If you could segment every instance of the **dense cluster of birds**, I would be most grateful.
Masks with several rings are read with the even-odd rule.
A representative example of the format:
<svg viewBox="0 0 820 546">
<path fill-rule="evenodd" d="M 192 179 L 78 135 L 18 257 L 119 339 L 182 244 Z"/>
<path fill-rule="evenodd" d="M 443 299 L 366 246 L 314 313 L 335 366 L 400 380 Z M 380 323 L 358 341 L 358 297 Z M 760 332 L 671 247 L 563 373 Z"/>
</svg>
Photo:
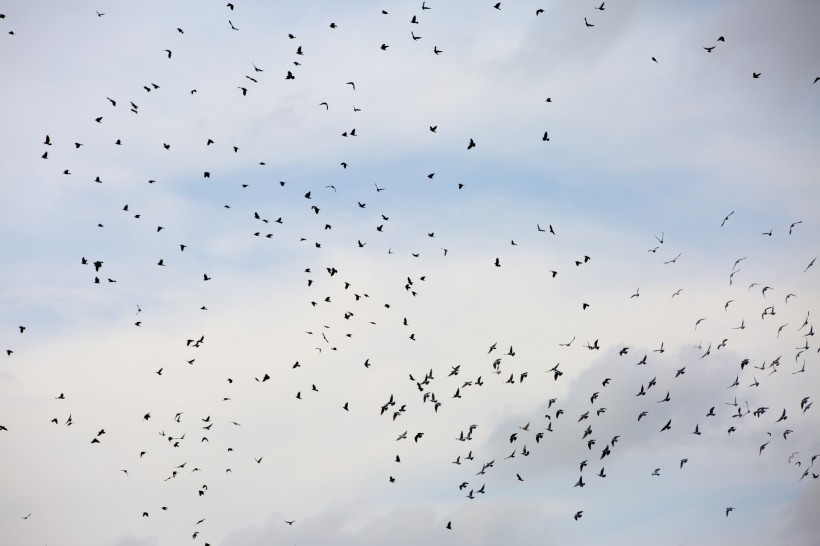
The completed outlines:
<svg viewBox="0 0 820 546">
<path fill-rule="evenodd" d="M 497 452 L 482 433 L 486 425 L 471 422 L 453 430 L 453 494 L 472 502 L 493 494 L 493 485 L 508 480 L 525 483 L 528 478 L 519 461 L 548 452 L 555 436 L 573 447 L 578 470 L 565 487 L 592 490 L 611 475 L 607 465 L 640 429 L 661 436 L 684 430 L 695 441 L 711 441 L 718 450 L 722 440 L 747 428 L 759 436 L 759 447 L 749 457 L 775 457 L 794 469 L 795 480 L 809 482 L 820 477 L 819 453 L 799 453 L 790 449 L 793 436 L 814 434 L 801 428 L 801 417 L 814 408 L 812 393 L 798 392 L 801 375 L 817 360 L 811 311 L 786 285 L 741 281 L 738 275 L 748 257 L 740 256 L 727 271 L 726 300 L 692 323 L 693 336 L 715 315 L 731 316 L 738 300 L 757 308 L 755 316 L 736 316 L 736 326 L 673 357 L 662 339 L 653 349 L 619 344 L 601 334 L 555 342 L 556 350 L 594 358 L 605 353 L 616 355 L 625 370 L 589 368 L 597 388 L 588 392 L 571 391 L 567 397 L 545 394 L 542 416 L 516 425 L 505 433 L 507 448 Z M 393 424 L 397 434 L 383 440 L 396 445 L 395 463 L 402 463 L 415 446 L 424 444 L 427 431 L 403 427 L 406 413 L 429 411 L 429 418 L 436 418 L 464 399 L 481 396 L 481 390 L 490 384 L 518 386 L 539 381 L 544 392 L 565 381 L 566 365 L 556 362 L 535 365 L 536 354 L 522 364 L 513 339 L 499 339 L 466 351 L 473 364 L 433 363 L 408 372 L 407 383 L 385 393 L 380 407 L 358 407 L 355 400 L 339 400 L 338 412 L 375 412 Z M 304 334 L 316 341 L 310 355 L 343 350 L 353 334 L 345 331 L 345 324 L 355 322 L 381 328 L 382 316 L 369 301 L 382 297 L 344 278 L 347 273 L 341 265 L 327 263 L 302 269 L 310 295 L 304 305 L 317 309 L 316 326 Z M 283 238 L 282 225 L 297 215 L 320 233 L 334 229 L 331 211 L 379 208 L 378 197 L 391 187 L 377 183 L 348 206 L 339 201 L 337 187 L 319 182 L 308 188 L 280 180 L 277 190 L 302 200 L 304 206 L 274 214 L 222 205 L 248 231 L 246 236 L 275 242 Z M 670 417 L 675 400 L 689 396 L 682 376 L 705 373 L 712 357 L 727 346 L 744 353 L 742 336 L 747 328 L 756 335 L 790 340 L 789 352 L 769 355 L 746 354 L 731 368 L 708 372 L 718 374 L 724 394 L 683 419 Z M 232 452 L 218 432 L 223 426 L 240 427 L 239 421 L 220 422 L 209 415 L 189 417 L 184 409 L 170 416 L 147 411 L 133 419 L 156 427 L 162 443 L 183 452 L 189 442 L 215 444 Z M 259 66 L 250 60 L 241 82 L 235 84 L 236 101 L 254 94 L 267 78 L 298 79 L 312 46 L 289 34 L 293 57 L 286 66 Z M 352 237 L 343 251 L 352 254 L 377 247 L 387 255 L 402 253 L 423 262 L 427 251 L 383 244 L 393 212 L 382 209 L 377 211 L 371 233 Z M 41 160 L 53 162 L 51 151 L 59 148 L 62 164 L 53 168 L 56 175 L 79 177 L 104 186 L 109 182 L 93 172 L 78 172 L 62 150 L 84 153 L 84 142 L 57 140 L 51 131 L 43 136 Z M 128 98 L 110 97 L 100 89 L 99 111 L 89 116 L 90 125 L 107 123 L 110 109 L 126 109 L 137 116 L 144 111 L 137 94 L 161 95 L 164 86 L 149 79 Z M 76 257 L 76 266 L 84 269 L 88 283 L 106 285 L 118 282 L 116 257 L 84 255 Z M 413 325 L 426 319 L 401 314 L 407 303 L 383 301 L 380 305 L 403 331 L 408 344 L 417 340 Z M 653 242 L 644 258 L 674 268 L 683 253 L 669 250 L 665 232 L 647 238 Z M 172 268 L 197 249 L 186 241 L 163 241 L 164 253 L 154 266 Z M 579 249 L 572 261 L 544 272 L 545 283 L 595 265 L 596 258 Z M 424 19 L 434 17 L 435 5 L 424 1 L 409 21 L 406 39 L 415 43 L 424 40 Z M 198 332 L 178 341 L 188 352 L 187 365 L 192 366 L 207 350 L 211 332 Z M 408 273 L 396 281 L 410 299 L 423 298 L 429 274 Z M 53 425 L 74 427 L 70 392 L 58 392 Z M 693 456 L 682 452 L 676 460 L 645 469 L 648 477 L 662 479 L 667 472 L 684 472 Z M 771 380 L 793 375 L 794 397 L 767 400 L 764 394 Z M 169 47 L 156 47 L 156 55 L 171 63 L 185 62 L 174 54 L 173 39 L 185 40 L 185 29 L 171 26 L 165 38 Z M 577 23 L 591 32 L 604 23 L 609 7 L 603 2 Z M 531 230 L 536 237 L 561 238 L 561 225 L 534 221 Z M 227 4 L 225 24 L 232 32 L 242 32 L 241 5 Z M 321 393 L 320 384 L 300 384 L 294 379 L 292 398 L 301 401 Z M 236 381 L 271 382 L 271 372 L 245 376 L 241 368 L 225 380 L 228 388 Z M 173 467 L 160 479 L 173 480 L 185 472 L 209 473 L 186 461 Z M 142 328 L 151 321 L 151 310 L 133 302 L 133 327 Z M 8 331 L 1 337 L 8 367 L 18 355 L 14 337 Z M 796 236 L 805 220 L 797 220 L 781 229 L 763 232 L 762 236 Z M 488 270 L 505 267 L 504 253 L 490 250 L 485 263 Z M 713 55 L 730 40 L 721 35 L 708 45 L 694 45 Z M 567 507 L 567 519 L 590 520 L 583 505 Z M 123 467 L 139 464 L 153 448 L 139 447 Z M 293 242 L 320 249 L 331 244 L 306 235 Z M 356 123 L 338 134 L 351 140 L 369 128 Z M 131 203 L 122 203 L 119 212 L 139 221 L 143 214 Z M 608 395 L 617 382 L 633 393 L 628 401 Z M 196 174 L 212 183 L 228 184 L 217 172 L 203 169 Z M 3 416 L 2 435 L 17 434 L 14 416 Z M 713 230 L 728 229 L 735 210 L 715 220 Z M 155 220 L 147 230 L 161 234 L 175 219 Z M 37 324 L 19 325 L 15 336 L 37 336 Z M 202 138 L 201 147 L 222 146 L 227 135 Z M 105 443 L 105 427 L 87 437 L 94 448 Z M 476 136 L 463 135 L 464 146 L 469 152 L 482 146 Z M 403 472 L 398 468 L 381 478 L 388 484 L 399 484 Z M 174 143 L 156 139 L 157 153 L 174 153 Z M 622 429 L 607 415 L 625 415 L 634 424 Z M 801 274 L 813 274 L 814 258 L 793 268 Z M 335 84 L 356 97 L 355 81 L 340 81 Z M 662 296 L 676 301 L 685 297 L 686 286 Z M 193 523 L 192 538 L 199 539 L 205 518 Z M 218 273 L 202 271 L 196 281 L 211 282 Z M 123 136 L 111 144 L 126 147 L 128 127 L 122 124 Z M 436 239 L 436 230 L 419 230 L 419 239 Z M 315 108 L 324 113 L 338 106 L 322 100 Z M 713 508 L 729 517 L 736 507 L 721 505 Z M 548 147 L 552 137 L 546 128 L 538 138 Z M 355 172 L 354 162 L 342 161 L 337 168 Z M 437 44 L 430 44 L 430 55 L 447 55 Z M 432 123 L 423 129 L 434 139 L 439 126 Z M 368 105 L 351 101 L 353 116 Z M 780 315 L 799 316 L 803 319 L 778 323 Z M 328 20 L 329 32 L 344 32 L 340 25 Z M 639 287 L 624 300 L 645 298 Z M 148 507 L 134 517 L 149 518 L 155 509 Z M 252 456 L 256 465 L 265 464 L 271 456 Z M 200 497 L 209 493 L 205 482 L 194 491 Z M 453 248 L 449 245 L 436 255 L 448 259 Z M 444 530 L 458 529 L 458 520 L 448 520 Z M 589 310 L 595 302 L 578 301 L 581 311 Z M 388 55 L 391 43 L 373 45 Z M 168 365 L 149 370 L 160 378 Z M 487 9 L 504 10 L 503 2 L 487 5 Z M 518 246 L 522 236 L 514 234 L 509 246 Z M 227 391 L 223 401 L 242 402 Z M 376 363 L 367 358 L 360 364 L 367 370 Z M 251 184 L 242 182 L 236 191 L 250 191 Z M 208 313 L 208 302 L 203 302 L 195 311 Z M 105 24 L 105 12 L 95 12 L 100 24 Z M 464 182 L 453 183 L 456 192 L 467 187 Z M 295 517 L 282 522 L 289 527 L 299 521 Z M 302 366 L 298 360 L 288 365 L 293 371 Z M 9 18 L 0 14 L 10 36 Z M 229 150 L 240 155 L 241 147 L 230 145 Z M 433 182 L 437 173 L 431 170 L 426 178 Z M 37 518 L 25 510 L 20 518 Z"/>
</svg>

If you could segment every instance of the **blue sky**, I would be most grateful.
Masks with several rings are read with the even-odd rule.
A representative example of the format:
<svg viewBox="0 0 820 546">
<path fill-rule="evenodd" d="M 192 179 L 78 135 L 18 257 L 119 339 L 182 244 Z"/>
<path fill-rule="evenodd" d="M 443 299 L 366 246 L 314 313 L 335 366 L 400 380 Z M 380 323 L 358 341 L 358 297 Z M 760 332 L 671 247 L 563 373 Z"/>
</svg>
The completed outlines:
<svg viewBox="0 0 820 546">
<path fill-rule="evenodd" d="M 0 525 L 13 544 L 152 546 L 191 541 L 195 544 L 601 544 L 815 544 L 820 531 L 811 508 L 820 502 L 816 409 L 820 380 L 812 324 L 820 298 L 817 266 L 805 269 L 818 254 L 820 111 L 818 8 L 813 2 L 660 3 L 640 0 L 595 3 L 522 1 L 488 2 L 355 2 L 215 2 L 48 2 L 0 2 L 0 71 L 5 75 L 0 104 L 0 426 L 0 491 Z M 476 424 L 471 441 L 455 440 Z M 398 404 L 379 415 L 391 394 Z"/>
</svg>

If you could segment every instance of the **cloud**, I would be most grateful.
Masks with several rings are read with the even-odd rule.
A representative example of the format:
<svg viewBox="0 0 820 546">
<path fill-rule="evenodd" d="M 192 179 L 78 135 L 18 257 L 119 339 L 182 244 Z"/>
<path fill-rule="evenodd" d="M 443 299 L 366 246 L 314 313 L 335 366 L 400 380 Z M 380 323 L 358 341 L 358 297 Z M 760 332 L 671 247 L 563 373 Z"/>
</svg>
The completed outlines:
<svg viewBox="0 0 820 546">
<path fill-rule="evenodd" d="M 500 10 L 465 2 L 419 5 L 338 4 L 202 6 L 192 1 L 127 7 L 60 4 L 5 12 L 1 68 L 9 79 L 0 142 L 5 157 L 0 217 L 0 351 L 0 408 L 0 464 L 16 471 L 0 476 L 4 497 L 0 517 L 15 543 L 154 544 L 184 540 L 248 545 L 276 542 L 355 544 L 577 544 L 810 542 L 813 478 L 798 479 L 818 447 L 816 411 L 799 407 L 804 396 L 817 397 L 817 360 L 807 323 L 818 301 L 816 269 L 803 270 L 816 253 L 817 186 L 814 67 L 816 5 L 810 2 L 772 6 L 764 2 L 662 5 L 642 0 L 595 10 L 571 2 L 535 8 L 505 2 Z M 99 273 L 80 259 L 104 262 Z M 711 54 L 703 48 L 726 35 Z"/>
</svg>

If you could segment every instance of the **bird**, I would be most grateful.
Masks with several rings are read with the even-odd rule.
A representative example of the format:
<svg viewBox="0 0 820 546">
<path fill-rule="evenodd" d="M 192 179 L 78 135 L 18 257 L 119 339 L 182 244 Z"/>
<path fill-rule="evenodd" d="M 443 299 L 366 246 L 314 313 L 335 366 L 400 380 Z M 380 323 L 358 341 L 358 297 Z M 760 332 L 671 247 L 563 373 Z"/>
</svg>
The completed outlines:
<svg viewBox="0 0 820 546">
<path fill-rule="evenodd" d="M 584 20 L 585 24 L 586 27 L 591 28 L 589 27 L 594 27 L 595 25 L 588 22 L 587 18 L 585 16 Z"/>
<path fill-rule="evenodd" d="M 162 50 L 167 53 L 168 60 L 169 59 L 171 59 L 172 55 L 172 51 L 168 49 Z"/>
</svg>

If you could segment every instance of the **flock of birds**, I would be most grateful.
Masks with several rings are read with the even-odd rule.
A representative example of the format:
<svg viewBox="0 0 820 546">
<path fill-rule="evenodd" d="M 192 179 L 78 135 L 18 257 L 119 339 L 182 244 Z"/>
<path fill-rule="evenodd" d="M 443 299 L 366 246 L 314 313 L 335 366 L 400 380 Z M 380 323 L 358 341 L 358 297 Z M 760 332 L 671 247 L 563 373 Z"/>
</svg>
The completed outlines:
<svg viewBox="0 0 820 546">
<path fill-rule="evenodd" d="M 814 434 L 801 426 L 801 418 L 813 409 L 814 397 L 802 392 L 789 399 L 760 402 L 769 383 L 783 376 L 793 376 L 794 387 L 801 387 L 800 378 L 816 361 L 820 348 L 815 345 L 811 309 L 801 306 L 801 298 L 784 286 L 741 282 L 737 276 L 748 257 L 738 256 L 727 274 L 728 299 L 718 309 L 707 311 L 691 325 L 695 335 L 714 312 L 730 315 L 739 299 L 757 308 L 756 316 L 737 316 L 736 326 L 711 341 L 698 343 L 675 362 L 661 339 L 650 351 L 593 335 L 588 339 L 559 340 L 555 350 L 592 357 L 612 353 L 636 374 L 629 403 L 608 394 L 621 377 L 609 370 L 591 369 L 597 388 L 589 392 L 570 391 L 568 398 L 546 395 L 543 416 L 503 432 L 507 447 L 502 453 L 482 440 L 483 423 L 471 423 L 453 433 L 459 448 L 447 462 L 454 467 L 453 493 L 472 502 L 492 493 L 495 474 L 524 483 L 528 475 L 517 465 L 523 458 L 540 456 L 550 450 L 555 436 L 572 443 L 578 471 L 565 487 L 591 489 L 611 475 L 607 465 L 635 435 L 634 428 L 615 429 L 606 416 L 628 412 L 634 427 L 662 436 L 684 429 L 696 441 L 713 441 L 720 448 L 717 432 L 727 438 L 765 424 L 757 450 L 748 456 L 762 457 L 773 451 L 794 469 L 795 480 L 811 482 L 820 476 L 819 453 L 791 452 L 793 436 Z M 398 446 L 394 461 L 401 464 L 406 445 L 424 444 L 426 431 L 403 428 L 407 412 L 429 410 L 433 419 L 490 385 L 519 385 L 541 382 L 543 393 L 564 381 L 567 365 L 549 363 L 540 366 L 521 364 L 513 340 L 494 340 L 473 355 L 478 364 L 462 365 L 436 362 L 407 374 L 407 383 L 385 393 L 380 407 L 360 408 L 354 400 L 339 400 L 338 410 L 350 413 L 371 411 L 392 422 L 397 435 L 385 440 Z M 315 327 L 305 334 L 315 341 L 311 355 L 288 365 L 295 370 L 317 355 L 343 351 L 353 333 L 336 333 L 352 322 L 381 327 L 372 305 L 362 305 L 381 296 L 345 279 L 343 266 L 326 264 L 304 268 L 304 281 L 311 295 L 304 304 L 319 311 Z M 278 190 L 303 201 L 304 206 L 270 216 L 260 208 L 239 212 L 230 204 L 223 205 L 247 231 L 249 237 L 279 241 L 288 216 L 300 215 L 318 233 L 332 232 L 339 212 L 336 186 L 319 183 L 309 188 L 279 180 Z M 684 419 L 670 417 L 672 401 L 688 396 L 683 376 L 703 373 L 711 359 L 730 344 L 742 354 L 742 336 L 748 327 L 756 335 L 800 341 L 787 354 L 745 355 L 730 369 L 720 369 L 725 394 Z M 218 436 L 222 426 L 241 427 L 238 421 L 220 422 L 209 415 L 197 416 L 186 429 L 188 414 L 184 409 L 172 415 L 157 415 L 151 410 L 133 418 L 151 425 L 161 422 L 156 431 L 163 445 L 183 453 L 189 442 L 215 444 L 232 451 Z M 285 67 L 261 67 L 251 61 L 241 84 L 236 84 L 236 101 L 252 95 L 271 76 L 295 81 L 312 46 L 289 34 L 294 58 Z M 115 256 L 77 256 L 77 265 L 87 272 L 87 283 L 110 285 L 118 282 Z M 193 366 L 207 354 L 208 340 L 216 334 L 207 331 L 179 341 L 190 354 L 186 364 Z M 139 98 L 110 97 L 100 89 L 99 108 L 126 109 L 137 116 L 145 110 Z M 429 275 L 410 273 L 395 281 L 411 299 L 423 297 Z M 557 267 L 544 272 L 546 281 L 595 265 L 595 258 L 580 250 L 565 270 Z M 43 137 L 41 159 L 50 162 L 52 148 L 83 153 L 84 142 L 53 139 L 50 132 Z M 191 253 L 187 240 L 166 244 L 168 255 L 159 258 L 154 266 L 171 268 Z M 408 40 L 423 40 L 424 20 L 436 7 L 424 1 L 409 21 Z M 662 232 L 647 251 L 648 257 L 672 268 L 683 254 L 679 251 L 657 258 L 669 246 Z M 370 194 L 361 193 L 352 210 L 373 209 L 372 201 L 392 187 L 376 183 Z M 411 324 L 425 321 L 410 314 L 389 318 L 400 324 L 408 344 L 418 340 Z M 96 173 L 78 172 L 70 164 L 56 166 L 54 173 L 63 176 L 83 176 L 102 186 L 109 182 Z M 349 241 L 343 251 L 352 254 L 380 245 L 364 234 Z M 226 23 L 232 32 L 241 32 L 241 5 L 226 4 Z M 534 222 L 531 230 L 537 237 L 561 238 L 560 225 Z M 184 472 L 208 472 L 187 461 L 168 469 L 162 480 L 172 481 Z M 384 237 L 393 213 L 379 210 L 371 237 Z M 239 368 L 226 381 L 266 383 L 272 380 L 270 373 L 244 376 Z M 610 8 L 604 2 L 592 8 L 601 15 L 583 17 L 583 27 L 594 30 Z M 133 327 L 142 328 L 150 321 L 150 311 L 133 302 Z M 8 367 L 19 357 L 11 335 L 2 336 Z M 302 401 L 321 390 L 314 384 L 293 388 L 293 398 Z M 72 412 L 60 406 L 63 414 L 52 419 L 53 426 L 70 427 L 76 424 Z M 385 247 L 385 254 L 405 253 L 422 263 L 429 255 L 417 250 Z M 161 95 L 164 86 L 149 79 L 136 93 Z M 591 519 L 583 506 L 572 506 L 565 516 L 576 521 Z M 17 434 L 14 416 L 6 415 L 0 429 L 4 436 Z M 95 447 L 105 443 L 106 428 L 101 427 L 86 440 Z M 505 266 L 501 251 L 485 260 L 488 270 Z M 297 243 L 319 249 L 330 244 L 306 235 Z M 143 214 L 130 203 L 122 203 L 120 212 L 139 220 Z M 36 323 L 17 327 L 16 336 L 38 335 Z M 782 230 L 784 236 L 797 236 L 804 220 L 797 220 Z M 385 301 L 382 309 L 398 315 L 409 306 Z M 794 268 L 806 276 L 814 272 L 815 257 Z M 482 145 L 477 137 L 464 135 L 464 146 L 469 152 Z M 178 62 L 172 46 L 155 50 L 169 62 Z M 150 448 L 138 448 L 130 464 L 137 464 L 152 453 Z M 714 230 L 726 229 L 733 217 L 734 211 L 715 221 Z M 713 44 L 699 47 L 712 54 L 728 40 L 720 35 Z M 201 141 L 206 150 L 226 140 L 219 134 Z M 227 183 L 214 172 L 202 169 L 201 176 L 213 183 Z M 692 457 L 682 452 L 674 465 L 682 473 Z M 660 479 L 667 470 L 663 465 L 647 469 L 647 476 Z M 158 153 L 174 153 L 173 142 L 157 141 Z M 777 315 L 795 316 L 802 312 L 799 323 L 778 323 Z M 107 123 L 107 112 L 88 116 L 92 125 Z M 352 127 L 340 133 L 343 138 L 354 139 L 364 127 Z M 73 393 L 53 393 L 60 404 L 69 405 Z M 389 485 L 401 482 L 398 470 L 382 477 Z M 161 234 L 173 219 L 168 218 L 149 230 Z M 436 239 L 436 230 L 420 230 L 420 240 Z M 193 524 L 192 538 L 199 539 L 204 518 Z M 714 507 L 728 518 L 737 507 L 721 505 Z M 215 274 L 203 270 L 197 280 L 212 282 Z M 685 287 L 664 296 L 673 299 L 685 297 Z M 342 161 L 339 167 L 346 172 L 356 171 L 351 162 Z M 436 56 L 448 53 L 432 43 L 429 51 Z M 169 32 L 185 39 L 185 29 L 170 27 Z M 208 495 L 207 483 L 195 489 L 198 497 Z M 325 112 L 336 106 L 324 101 L 315 106 Z M 327 22 L 331 32 L 345 32 L 339 24 Z M 356 93 L 355 81 L 337 82 Z M 458 529 L 459 521 L 450 519 L 443 528 Z M 149 518 L 153 510 L 147 507 L 136 517 Z M 424 130 L 435 136 L 439 125 L 431 124 Z M 645 297 L 637 288 L 626 300 Z M 549 147 L 550 135 L 546 129 L 540 139 Z M 383 43 L 374 46 L 387 53 L 392 44 Z M 150 371 L 161 378 L 167 365 Z M 581 300 L 579 307 L 585 312 L 593 304 Z M 453 249 L 439 247 L 445 260 Z M 366 371 L 373 365 L 368 357 L 361 364 Z M 251 183 L 242 183 L 238 191 L 250 191 Z M 294 526 L 298 518 L 283 520 L 283 525 Z M 97 11 L 100 24 L 105 24 L 106 13 Z M 270 457 L 252 457 L 258 466 Z M 355 115 L 368 105 L 351 106 Z M 167 433 L 163 425 L 173 426 L 178 432 Z M 208 301 L 195 311 L 208 312 Z M 502 1 L 488 7 L 502 11 Z M 240 146 L 231 146 L 233 154 L 240 154 Z M 467 183 L 457 183 L 456 190 L 464 190 Z M 231 395 L 222 399 L 242 403 Z M 112 144 L 124 146 L 125 137 Z M 23 519 L 37 518 L 27 511 Z M 761 234 L 772 238 L 773 229 Z"/>
</svg>

